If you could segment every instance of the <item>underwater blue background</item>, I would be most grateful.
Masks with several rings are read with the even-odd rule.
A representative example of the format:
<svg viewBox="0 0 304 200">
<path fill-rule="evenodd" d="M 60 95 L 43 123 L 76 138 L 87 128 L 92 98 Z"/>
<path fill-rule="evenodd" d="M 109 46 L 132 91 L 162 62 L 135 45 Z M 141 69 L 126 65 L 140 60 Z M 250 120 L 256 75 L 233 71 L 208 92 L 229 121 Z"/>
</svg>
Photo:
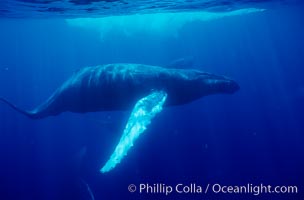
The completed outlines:
<svg viewBox="0 0 304 200">
<path fill-rule="evenodd" d="M 30 109 L 44 101 L 58 86 L 76 70 L 83 67 L 109 63 L 126 62 L 166 66 L 173 60 L 184 57 L 193 59 L 194 67 L 208 72 L 229 76 L 238 82 L 241 88 L 238 92 L 232 95 L 220 95 L 208 96 L 184 106 L 166 108 L 153 121 L 146 132 L 140 137 L 125 159 L 112 171 L 106 174 L 100 174 L 99 169 L 112 152 L 122 132 L 130 112 L 113 112 L 78 114 L 66 113 L 41 120 L 31 120 L 17 113 L 3 103 L 0 104 L 0 199 L 58 199 L 65 195 L 76 194 L 69 178 L 66 178 L 76 165 L 80 166 L 79 174 L 90 186 L 96 199 L 273 199 L 303 199 L 304 167 L 304 68 L 304 17 L 302 5 L 270 7 L 266 11 L 237 16 L 230 16 L 208 21 L 194 21 L 184 24 L 175 34 L 157 33 L 139 30 L 131 34 L 112 28 L 108 35 L 102 37 L 98 31 L 71 26 L 63 18 L 43 19 L 28 19 L 0 18 L 0 96 L 10 100 L 20 107 Z M 132 183 L 163 183 L 168 185 L 196 183 L 204 186 L 208 183 L 220 183 L 224 185 L 268 184 L 273 185 L 296 185 L 299 189 L 299 194 L 263 194 L 258 197 L 246 194 L 193 194 L 173 195 L 128 193 L 127 186 Z M 85 156 L 79 152 L 84 144 L 88 145 Z"/>
</svg>

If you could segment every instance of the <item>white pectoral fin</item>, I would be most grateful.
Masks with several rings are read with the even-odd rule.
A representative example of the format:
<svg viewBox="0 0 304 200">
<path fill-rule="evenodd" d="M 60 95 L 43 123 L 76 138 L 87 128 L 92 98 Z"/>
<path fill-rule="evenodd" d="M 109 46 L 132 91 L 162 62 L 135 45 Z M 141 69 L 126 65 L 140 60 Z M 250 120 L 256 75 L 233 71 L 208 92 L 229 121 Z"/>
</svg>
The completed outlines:
<svg viewBox="0 0 304 200">
<path fill-rule="evenodd" d="M 136 139 L 145 131 L 147 127 L 151 122 L 151 121 L 158 113 L 162 111 L 164 103 L 167 97 L 167 93 L 163 91 L 153 91 L 152 93 L 145 97 L 139 100 L 136 104 L 129 118 L 126 126 L 118 144 L 115 149 L 110 158 L 106 163 L 100 170 L 103 174 L 109 171 L 114 168 L 117 164 L 121 162 L 122 158 L 127 155 L 128 150 L 132 147 Z"/>
</svg>

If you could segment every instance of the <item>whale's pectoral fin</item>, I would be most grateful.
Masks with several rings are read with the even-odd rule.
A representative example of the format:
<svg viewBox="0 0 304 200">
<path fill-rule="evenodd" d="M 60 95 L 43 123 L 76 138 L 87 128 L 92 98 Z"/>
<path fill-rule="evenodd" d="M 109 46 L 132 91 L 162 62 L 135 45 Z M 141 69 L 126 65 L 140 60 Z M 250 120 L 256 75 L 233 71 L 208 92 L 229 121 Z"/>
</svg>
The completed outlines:
<svg viewBox="0 0 304 200">
<path fill-rule="evenodd" d="M 106 163 L 100 170 L 102 173 L 106 173 L 115 167 L 121 161 L 123 157 L 127 155 L 128 150 L 132 147 L 135 140 L 144 132 L 151 121 L 159 112 L 161 112 L 165 101 L 167 97 L 167 93 L 163 91 L 153 91 L 152 93 L 138 101 L 133 109 L 123 133 L 122 137 L 121 137 L 119 142 L 115 149 L 110 158 Z"/>
</svg>

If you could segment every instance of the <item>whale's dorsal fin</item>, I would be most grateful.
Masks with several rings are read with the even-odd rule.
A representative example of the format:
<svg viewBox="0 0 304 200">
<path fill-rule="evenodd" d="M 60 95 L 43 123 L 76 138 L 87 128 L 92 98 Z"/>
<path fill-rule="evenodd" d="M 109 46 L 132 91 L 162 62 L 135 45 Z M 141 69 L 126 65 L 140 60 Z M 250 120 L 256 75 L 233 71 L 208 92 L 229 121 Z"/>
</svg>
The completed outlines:
<svg viewBox="0 0 304 200">
<path fill-rule="evenodd" d="M 110 158 L 106 163 L 100 170 L 104 174 L 112 169 L 118 164 L 119 164 L 123 157 L 127 155 L 128 150 L 132 147 L 136 139 L 145 131 L 147 127 L 151 122 L 151 121 L 158 113 L 162 111 L 164 103 L 167 97 L 167 93 L 163 91 L 154 91 L 138 101 L 133 109 L 119 142 L 115 149 Z"/>
</svg>

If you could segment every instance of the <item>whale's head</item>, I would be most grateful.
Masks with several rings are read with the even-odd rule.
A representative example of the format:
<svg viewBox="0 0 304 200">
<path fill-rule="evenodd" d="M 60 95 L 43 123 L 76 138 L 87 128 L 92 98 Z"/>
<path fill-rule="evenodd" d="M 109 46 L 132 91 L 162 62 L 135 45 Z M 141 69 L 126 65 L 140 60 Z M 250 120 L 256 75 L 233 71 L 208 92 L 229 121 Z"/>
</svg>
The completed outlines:
<svg viewBox="0 0 304 200">
<path fill-rule="evenodd" d="M 198 79 L 201 90 L 206 93 L 206 95 L 210 94 L 221 93 L 231 94 L 234 93 L 240 89 L 240 88 L 237 82 L 227 77 L 213 74 L 210 73 L 200 72 L 198 76 Z"/>
</svg>

